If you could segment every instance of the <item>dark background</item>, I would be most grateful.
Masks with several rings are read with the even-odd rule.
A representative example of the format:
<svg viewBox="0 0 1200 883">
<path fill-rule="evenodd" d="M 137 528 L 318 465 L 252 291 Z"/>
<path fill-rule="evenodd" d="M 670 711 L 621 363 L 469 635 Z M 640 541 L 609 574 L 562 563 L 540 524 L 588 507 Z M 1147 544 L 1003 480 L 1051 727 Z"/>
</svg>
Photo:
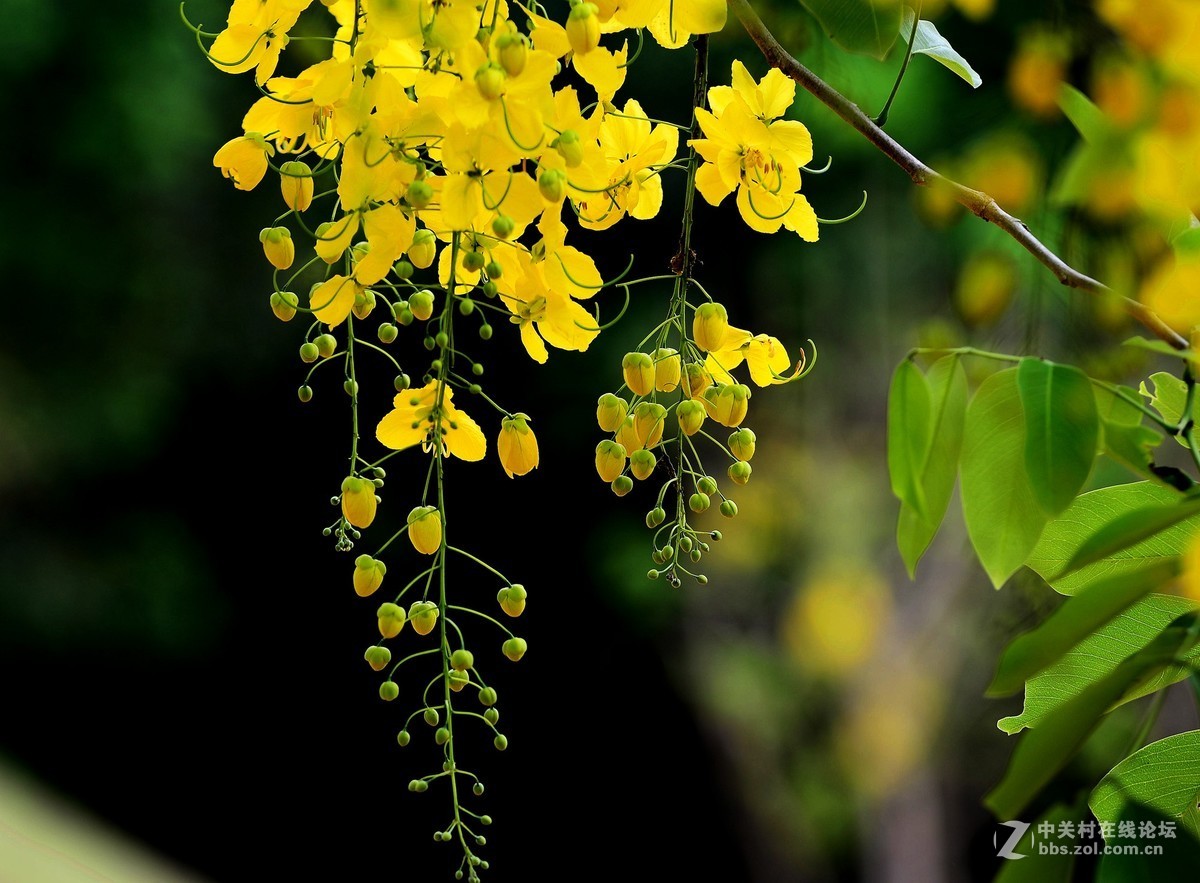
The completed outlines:
<svg viewBox="0 0 1200 883">
<path fill-rule="evenodd" d="M 280 204 L 273 175 L 252 195 L 234 191 L 210 163 L 256 95 L 248 79 L 224 77 L 202 58 L 172 3 L 138 0 L 103 7 L 11 0 L 0 11 L 0 77 L 6 98 L 3 264 L 6 329 L 0 359 L 0 756 L 172 859 L 216 880 L 280 878 L 327 866 L 344 878 L 446 879 L 457 864 L 457 848 L 431 842 L 450 814 L 444 791 L 410 795 L 405 783 L 437 762 L 422 725 L 404 752 L 394 742 L 405 700 L 383 707 L 361 653 L 373 640 L 375 599 L 359 600 L 350 588 L 351 559 L 322 537 L 349 443 L 348 403 L 332 379 L 301 406 L 300 321 L 282 327 L 266 308 L 271 280 L 255 236 Z M 818 161 L 833 153 L 832 171 L 803 184 L 822 218 L 849 213 L 868 189 L 868 210 L 850 225 L 823 228 L 820 245 L 750 234 L 731 207 L 699 206 L 696 237 L 705 284 L 742 325 L 783 337 L 795 355 L 808 336 L 820 347 L 820 366 L 805 384 L 755 393 L 751 423 L 760 435 L 754 480 L 712 561 L 708 587 L 646 583 L 645 488 L 618 502 L 592 473 L 595 397 L 618 384 L 620 357 L 662 314 L 666 289 L 640 285 L 631 313 L 584 355 L 553 351 L 545 368 L 528 361 L 508 327 L 477 347 L 492 396 L 531 415 L 543 450 L 540 470 L 514 484 L 495 461 L 450 465 L 450 528 L 461 542 L 529 587 L 529 609 L 518 625 L 532 648 L 520 665 L 480 658 L 500 694 L 507 753 L 465 740 L 459 759 L 483 774 L 492 881 L 548 872 L 564 879 L 964 879 L 994 872 L 990 822 L 977 801 L 1001 770 L 1012 743 L 992 723 L 1011 709 L 979 698 L 998 647 L 1048 599 L 1039 585 L 993 594 L 966 553 L 956 513 L 923 582 L 908 584 L 889 539 L 894 510 L 883 467 L 883 405 L 891 366 L 920 338 L 1080 354 L 1104 328 L 1091 310 L 977 222 L 925 213 L 904 176 L 804 96 L 793 113 L 813 128 Z M 1060 162 L 1075 137 L 1063 120 L 1038 121 L 1014 107 L 1003 85 L 1008 58 L 1041 4 L 1011 4 L 982 24 L 947 12 L 939 25 L 985 78 L 977 93 L 925 59 L 915 59 L 889 128 L 921 156 L 965 164 L 978 143 L 998 131 L 1023 138 L 1044 167 Z M 795 597 L 831 566 L 853 585 L 864 570 L 884 586 L 875 652 L 830 675 L 787 624 Z M 677 241 L 682 176 L 671 178 L 660 218 L 573 238 L 614 275 L 633 249 L 640 274 L 663 273 Z M 776 3 L 780 36 L 854 99 L 878 107 L 899 64 L 850 59 L 824 43 L 796 7 Z M 948 304 L 964 259 L 980 247 L 1010 254 L 1019 282 L 1015 304 L 995 327 L 973 331 Z M 660 51 L 649 42 L 627 89 L 654 116 L 686 121 L 693 55 Z M 416 458 L 394 457 L 370 548 L 399 522 L 425 475 Z M 712 81 L 725 82 L 735 52 L 759 76 L 766 69 L 733 24 L 713 45 Z M 488 606 L 497 586 L 484 573 L 453 561 L 451 595 Z M 367 428 L 388 408 L 390 370 L 364 380 Z M 863 732 L 903 746 L 906 722 L 918 726 L 913 755 L 880 761 Z M 417 557 L 400 542 L 388 579 L 402 579 Z M 194 0 L 191 19 L 218 24 L 222 4 Z M 414 364 L 425 354 L 411 331 L 396 346 Z M 1050 10 L 1049 27 L 1083 13 L 1070 4 Z M 875 707 L 881 687 L 907 704 Z M 918 686 L 896 686 L 902 669 Z"/>
</svg>

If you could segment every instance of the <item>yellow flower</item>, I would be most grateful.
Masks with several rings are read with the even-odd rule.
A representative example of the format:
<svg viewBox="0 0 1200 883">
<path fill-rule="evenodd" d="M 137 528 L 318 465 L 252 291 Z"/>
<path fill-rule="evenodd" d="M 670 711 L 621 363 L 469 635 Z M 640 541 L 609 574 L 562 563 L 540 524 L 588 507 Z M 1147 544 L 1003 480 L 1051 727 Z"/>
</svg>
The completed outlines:
<svg viewBox="0 0 1200 883">
<path fill-rule="evenodd" d="M 622 358 L 622 371 L 624 381 L 634 395 L 643 396 L 650 394 L 655 388 L 655 368 L 653 360 L 650 355 L 642 352 L 629 352 Z"/>
<path fill-rule="evenodd" d="M 678 351 L 672 348 L 659 348 L 654 352 L 655 380 L 655 389 L 664 392 L 670 392 L 676 389 L 680 382 L 682 370 L 682 361 Z"/>
<path fill-rule="evenodd" d="M 368 480 L 353 476 L 347 476 L 341 486 L 341 507 L 345 520 L 356 528 L 367 528 L 373 521 L 376 513 L 377 503 L 374 483 Z"/>
<path fill-rule="evenodd" d="M 534 263 L 522 252 L 517 252 L 516 264 L 522 272 L 513 286 L 512 293 L 501 292 L 502 301 L 512 314 L 510 321 L 519 326 L 521 339 L 529 355 L 537 362 L 544 363 L 548 358 L 547 344 L 563 350 L 585 351 L 598 334 L 594 324 L 595 320 L 585 309 L 560 290 L 548 286 L 543 263 Z"/>
<path fill-rule="evenodd" d="M 609 440 L 604 440 L 597 445 L 595 459 L 596 469 L 601 479 L 610 483 L 623 473 L 626 463 L 626 451 L 624 447 L 616 442 Z"/>
<path fill-rule="evenodd" d="M 748 366 L 753 383 L 761 387 L 786 382 L 787 378 L 782 375 L 790 366 L 790 359 L 785 347 L 776 337 L 762 334 L 751 337 L 749 332 L 731 328 L 721 349 L 711 352 L 706 361 L 706 368 L 718 381 L 733 382 L 732 370 L 745 361 Z"/>
<path fill-rule="evenodd" d="M 284 227 L 263 228 L 260 234 L 260 241 L 263 246 L 265 255 L 271 264 L 280 270 L 286 270 L 292 265 L 295 255 L 295 248 L 289 228 Z"/>
<path fill-rule="evenodd" d="M 465 413 L 455 407 L 452 400 L 452 389 L 443 386 L 439 403 L 437 381 L 433 380 L 420 390 L 408 390 L 398 393 L 394 400 L 394 409 L 381 420 L 376 429 L 376 438 L 385 446 L 398 451 L 420 443 L 425 451 L 431 450 L 436 438 L 440 438 L 444 454 L 468 461 L 481 461 L 486 454 L 486 440 L 478 424 Z"/>
<path fill-rule="evenodd" d="M 693 319 L 693 339 L 697 346 L 702 350 L 709 352 L 721 349 L 729 330 L 728 315 L 726 308 L 718 303 L 705 303 L 696 309 Z"/>
<path fill-rule="evenodd" d="M 281 177 L 281 192 L 284 200 L 288 207 L 299 212 L 305 211 L 310 207 L 314 193 L 314 185 L 311 170 L 307 164 L 297 161 L 284 162 L 280 167 Z"/>
<path fill-rule="evenodd" d="M 401 632 L 406 620 L 405 611 L 395 603 L 386 602 L 377 609 L 377 623 L 381 636 L 386 639 L 394 638 Z"/>
<path fill-rule="evenodd" d="M 422 554 L 431 555 L 437 552 L 441 546 L 443 534 L 440 512 L 435 506 L 417 506 L 410 511 L 407 521 L 407 531 L 410 541 L 415 549 Z"/>
<path fill-rule="evenodd" d="M 408 621 L 412 623 L 413 628 L 416 633 L 423 636 L 429 634 L 435 627 L 439 614 L 438 605 L 428 601 L 416 601 L 411 604 L 408 613 Z"/>
<path fill-rule="evenodd" d="M 695 113 L 706 138 L 689 141 L 705 162 L 696 173 L 696 188 L 710 204 L 717 205 L 735 189 L 739 211 L 748 226 L 759 232 L 775 233 L 782 225 L 807 241 L 816 241 L 819 235 L 816 215 L 800 191 L 800 168 L 812 160 L 812 139 L 806 127 L 797 121 L 774 119 L 790 107 L 795 85 L 774 69 L 757 84 L 739 61 L 733 64 L 732 86 L 709 89 L 711 112 L 699 107 Z"/>
<path fill-rule="evenodd" d="M 356 297 L 363 289 L 352 279 L 338 274 L 315 286 L 310 293 L 310 307 L 315 318 L 331 327 L 335 327 L 346 319 L 354 305 Z"/>
<path fill-rule="evenodd" d="M 638 447 L 652 448 L 661 440 L 665 426 L 666 409 L 658 403 L 645 401 L 638 404 L 634 410 L 634 430 L 640 443 Z"/>
<path fill-rule="evenodd" d="M 503 467 L 510 478 L 528 473 L 539 465 L 539 451 L 536 437 L 528 425 L 528 415 L 518 414 L 502 419 L 502 427 L 497 442 L 497 451 Z"/>
<path fill-rule="evenodd" d="M 741 384 L 729 384 L 719 383 L 706 390 L 701 401 L 705 406 L 709 417 L 728 427 L 737 427 L 744 419 L 748 410 L 749 388 Z"/>
<path fill-rule="evenodd" d="M 700 402 L 693 400 L 683 400 L 677 406 L 677 419 L 681 428 L 686 435 L 693 436 L 702 428 L 706 415 L 705 409 Z"/>
<path fill-rule="evenodd" d="M 624 420 L 628 412 L 628 401 L 611 393 L 605 393 L 598 400 L 596 415 L 599 427 L 606 432 L 615 432 Z"/>
<path fill-rule="evenodd" d="M 256 132 L 248 132 L 246 135 L 232 139 L 224 144 L 214 156 L 213 163 L 225 177 L 231 179 L 237 189 L 248 191 L 254 189 L 265 175 L 268 167 L 268 156 L 274 155 L 275 149 L 272 145 L 268 144 L 262 135 Z"/>
</svg>

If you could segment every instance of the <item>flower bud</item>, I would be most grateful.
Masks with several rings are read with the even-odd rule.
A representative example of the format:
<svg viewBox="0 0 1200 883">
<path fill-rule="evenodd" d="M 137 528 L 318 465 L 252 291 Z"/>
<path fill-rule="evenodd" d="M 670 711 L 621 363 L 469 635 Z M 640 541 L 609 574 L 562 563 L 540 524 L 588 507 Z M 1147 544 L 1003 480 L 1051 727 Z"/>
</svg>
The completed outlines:
<svg viewBox="0 0 1200 883">
<path fill-rule="evenodd" d="M 493 233 L 502 240 L 506 240 L 511 237 L 515 229 L 515 223 L 512 218 L 504 214 L 500 214 L 493 220 L 492 225 Z M 489 272 L 489 277 L 497 277 L 500 275 Z M 498 268 L 500 265 L 494 265 Z"/>
<path fill-rule="evenodd" d="M 307 385 L 303 385 L 297 389 L 298 399 L 303 403 L 307 403 L 312 400 L 313 395 L 313 391 L 311 387 Z"/>
<path fill-rule="evenodd" d="M 433 189 L 427 180 L 420 178 L 412 181 L 406 188 L 405 199 L 410 205 L 417 209 L 423 209 L 432 202 L 434 195 Z M 413 261 L 417 266 L 421 266 L 417 261 Z"/>
<path fill-rule="evenodd" d="M 264 253 L 271 264 L 280 270 L 286 270 L 292 265 L 295 255 L 295 248 L 289 228 L 279 226 L 270 228 L 264 228 L 260 233 L 260 241 L 263 245 Z"/>
<path fill-rule="evenodd" d="M 630 470 L 637 480 L 645 480 L 652 474 L 656 465 L 656 459 L 654 454 L 644 449 L 634 452 L 629 459 Z"/>
<path fill-rule="evenodd" d="M 622 358 L 622 370 L 625 383 L 634 394 L 640 396 L 648 395 L 654 388 L 655 378 L 654 362 L 650 355 L 640 352 L 629 352 Z"/>
<path fill-rule="evenodd" d="M 526 606 L 527 592 L 522 584 L 516 584 L 499 590 L 497 599 L 501 607 L 508 616 L 515 618 L 522 614 Z"/>
<path fill-rule="evenodd" d="M 525 654 L 527 650 L 527 643 L 525 639 L 517 637 L 513 637 L 505 641 L 502 646 L 502 653 L 510 660 L 517 663 Z"/>
<path fill-rule="evenodd" d="M 655 367 L 655 387 L 658 391 L 670 392 L 676 389 L 680 383 L 682 370 L 682 361 L 678 352 L 673 348 L 666 347 L 657 349 L 652 356 Z"/>
<path fill-rule="evenodd" d="M 337 346 L 337 340 L 332 334 L 324 333 L 315 338 L 313 342 L 318 350 L 320 356 L 324 358 L 329 358 L 336 352 Z"/>
<path fill-rule="evenodd" d="M 719 303 L 708 302 L 701 305 L 695 312 L 693 322 L 693 338 L 697 346 L 702 350 L 709 352 L 717 351 L 721 348 L 729 327 L 727 309 Z"/>
<path fill-rule="evenodd" d="M 701 513 L 707 510 L 710 506 L 710 498 L 707 494 L 699 493 L 695 493 L 690 496 L 689 501 L 689 508 L 696 513 Z"/>
<path fill-rule="evenodd" d="M 311 170 L 306 163 L 298 161 L 287 161 L 280 166 L 281 178 L 281 188 L 283 199 L 289 208 L 298 212 L 306 211 L 311 204 L 314 192 L 314 183 Z"/>
<path fill-rule="evenodd" d="M 573 51 L 582 56 L 598 47 L 600 36 L 600 24 L 597 5 L 587 2 L 581 2 L 573 6 L 565 26 L 568 41 Z"/>
<path fill-rule="evenodd" d="M 470 683 L 470 675 L 465 671 L 461 671 L 453 670 L 448 673 L 448 685 L 451 690 L 455 692 L 460 692 Z"/>
<path fill-rule="evenodd" d="M 417 506 L 410 511 L 407 521 L 408 525 L 407 530 L 410 541 L 415 549 L 422 554 L 431 555 L 437 552 L 441 545 L 442 539 L 442 524 L 439 510 L 432 506 Z"/>
<path fill-rule="evenodd" d="M 296 315 L 298 303 L 298 297 L 295 293 L 288 291 L 280 292 L 276 291 L 270 297 L 270 305 L 274 314 L 280 321 L 288 322 Z"/>
<path fill-rule="evenodd" d="M 368 648 L 363 655 L 365 659 L 373 670 L 378 672 L 387 666 L 391 659 L 391 652 L 387 647 L 375 645 Z"/>
<path fill-rule="evenodd" d="M 633 481 L 629 476 L 621 475 L 610 484 L 611 489 L 616 496 L 622 497 L 629 493 L 633 488 Z"/>
<path fill-rule="evenodd" d="M 368 289 L 356 292 L 352 310 L 355 317 L 361 320 L 365 320 L 375 308 L 376 304 L 376 295 L 372 290 Z"/>
<path fill-rule="evenodd" d="M 746 416 L 750 394 L 749 388 L 743 384 L 718 384 L 705 390 L 703 399 L 710 417 L 723 425 L 730 427 L 737 427 Z"/>
<path fill-rule="evenodd" d="M 398 605 L 391 602 L 386 602 L 377 609 L 377 622 L 380 633 L 386 639 L 394 638 L 401 632 L 406 620 L 405 611 Z"/>
<path fill-rule="evenodd" d="M 524 35 L 517 33 L 509 33 L 500 37 L 497 42 L 499 59 L 501 65 L 510 77 L 516 77 L 520 75 L 525 67 L 528 55 L 528 42 Z"/>
<path fill-rule="evenodd" d="M 689 363 L 682 372 L 682 385 L 685 396 L 689 398 L 700 398 L 706 389 L 712 385 L 712 377 L 701 363 Z"/>
<path fill-rule="evenodd" d="M 411 742 L 411 734 L 406 730 L 401 730 L 397 735 L 397 742 L 400 747 L 405 747 Z"/>
<path fill-rule="evenodd" d="M 507 78 L 506 70 L 498 64 L 488 62 L 478 68 L 474 77 L 476 87 L 481 95 L 488 101 L 496 100 L 503 94 Z"/>
<path fill-rule="evenodd" d="M 624 470 L 626 462 L 626 452 L 624 447 L 619 443 L 609 440 L 603 440 L 596 446 L 595 465 L 600 478 L 606 482 L 613 482 Z"/>
<path fill-rule="evenodd" d="M 312 342 L 305 342 L 299 349 L 299 355 L 302 361 L 306 363 L 311 363 L 316 361 L 320 354 L 317 345 Z"/>
<path fill-rule="evenodd" d="M 426 321 L 432 317 L 435 300 L 433 293 L 428 288 L 417 292 L 410 297 L 408 302 L 409 309 L 415 318 L 422 321 Z"/>
<path fill-rule="evenodd" d="M 428 707 L 423 711 L 423 719 L 426 724 L 431 727 L 436 727 L 440 721 L 440 716 L 438 711 L 436 708 Z"/>
<path fill-rule="evenodd" d="M 409 260 L 416 268 L 425 269 L 431 266 L 436 256 L 437 248 L 436 238 L 432 231 L 423 227 L 415 232 L 412 243 L 406 252 Z"/>
<path fill-rule="evenodd" d="M 645 522 L 648 528 L 656 528 L 664 522 L 666 517 L 666 511 L 660 506 L 653 509 L 648 512 L 645 518 Z"/>
<path fill-rule="evenodd" d="M 706 417 L 705 409 L 701 403 L 693 400 L 686 399 L 677 404 L 677 418 L 682 431 L 689 436 L 695 435 L 702 427 Z"/>
<path fill-rule="evenodd" d="M 568 168 L 577 168 L 583 161 L 583 146 L 577 133 L 569 129 L 564 131 L 550 144 L 559 154 Z"/>
<path fill-rule="evenodd" d="M 507 737 L 502 734 L 497 734 L 493 740 L 496 750 L 501 751 L 507 750 L 508 742 Z"/>
<path fill-rule="evenodd" d="M 527 415 L 519 413 L 509 417 L 503 418 L 501 431 L 497 441 L 497 450 L 498 456 L 505 471 L 510 478 L 525 475 L 537 467 L 539 463 L 539 451 L 536 436 L 527 424 Z"/>
<path fill-rule="evenodd" d="M 478 698 L 481 704 L 489 708 L 495 705 L 498 700 L 497 694 L 494 688 L 488 687 L 483 687 L 478 694 Z"/>
<path fill-rule="evenodd" d="M 651 448 L 658 444 L 662 437 L 665 426 L 666 409 L 661 405 L 655 402 L 641 402 L 634 408 L 634 428 L 642 447 Z"/>
<path fill-rule="evenodd" d="M 728 446 L 730 451 L 738 460 L 743 462 L 751 460 L 755 452 L 756 438 L 755 433 L 747 428 L 742 428 L 731 434 L 728 439 Z"/>
<path fill-rule="evenodd" d="M 631 414 L 627 416 L 618 429 L 615 437 L 617 442 L 623 446 L 629 454 L 643 447 L 642 443 L 635 429 L 635 416 Z"/>
<path fill-rule="evenodd" d="M 386 566 L 384 562 L 365 554 L 358 556 L 355 562 L 355 570 L 353 576 L 353 582 L 356 593 L 361 597 L 367 597 L 374 593 L 380 586 L 386 573 Z"/>
<path fill-rule="evenodd" d="M 539 175 L 537 181 L 540 192 L 544 199 L 551 203 L 558 203 L 563 199 L 566 185 L 566 177 L 564 173 L 555 169 L 545 169 Z"/>
<path fill-rule="evenodd" d="M 398 335 L 398 330 L 397 326 L 391 323 L 381 323 L 377 329 L 377 336 L 380 341 L 385 344 L 389 344 L 395 341 Z"/>
<path fill-rule="evenodd" d="M 735 484 L 743 486 L 747 484 L 750 478 L 752 472 L 752 468 L 748 462 L 740 461 L 730 465 L 727 472 L 728 476 Z"/>
<path fill-rule="evenodd" d="M 725 499 L 720 505 L 719 509 L 721 514 L 726 517 L 731 518 L 735 517 L 738 512 L 738 508 L 736 504 L 733 500 Z"/>
<path fill-rule="evenodd" d="M 435 743 L 438 745 L 444 745 L 449 742 L 451 737 L 449 729 L 445 727 L 439 727 L 435 732 Z"/>
<path fill-rule="evenodd" d="M 408 620 L 417 634 L 424 636 L 429 634 L 435 626 L 439 615 L 438 607 L 433 602 L 425 601 L 416 601 L 411 604 L 408 613 Z"/>
<path fill-rule="evenodd" d="M 450 664 L 453 669 L 457 671 L 466 671 L 473 668 L 473 654 L 468 650 L 460 648 L 452 652 L 450 658 Z"/>
<path fill-rule="evenodd" d="M 380 684 L 379 691 L 380 698 L 384 701 L 392 701 L 398 697 L 399 693 L 398 685 L 393 680 L 387 680 Z"/>
<path fill-rule="evenodd" d="M 596 412 L 596 416 L 599 427 L 606 432 L 615 432 L 624 420 L 628 412 L 628 401 L 611 393 L 605 393 L 599 398 Z"/>
<path fill-rule="evenodd" d="M 355 527 L 366 528 L 371 524 L 375 516 L 377 504 L 374 483 L 354 476 L 348 476 L 341 484 L 341 506 L 343 515 L 346 521 Z"/>
</svg>

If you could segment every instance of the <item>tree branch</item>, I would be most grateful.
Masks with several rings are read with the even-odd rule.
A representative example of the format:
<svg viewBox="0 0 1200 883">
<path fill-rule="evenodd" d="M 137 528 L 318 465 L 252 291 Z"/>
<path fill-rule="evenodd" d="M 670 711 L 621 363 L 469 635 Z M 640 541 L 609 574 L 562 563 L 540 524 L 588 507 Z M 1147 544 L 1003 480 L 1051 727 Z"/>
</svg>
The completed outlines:
<svg viewBox="0 0 1200 883">
<path fill-rule="evenodd" d="M 1063 285 L 1095 294 L 1114 294 L 1104 284 L 1072 268 L 1037 238 L 1021 220 L 1009 214 L 988 194 L 970 188 L 941 174 L 923 162 L 871 120 L 861 109 L 790 55 L 767 28 L 747 0 L 728 0 L 729 4 L 768 62 L 795 81 L 833 111 L 908 174 L 915 184 L 943 188 L 957 201 L 979 217 L 1001 229 L 1050 270 Z M 1177 349 L 1188 349 L 1188 341 L 1170 327 L 1155 313 L 1136 300 L 1122 297 L 1124 310 L 1157 337 Z"/>
</svg>

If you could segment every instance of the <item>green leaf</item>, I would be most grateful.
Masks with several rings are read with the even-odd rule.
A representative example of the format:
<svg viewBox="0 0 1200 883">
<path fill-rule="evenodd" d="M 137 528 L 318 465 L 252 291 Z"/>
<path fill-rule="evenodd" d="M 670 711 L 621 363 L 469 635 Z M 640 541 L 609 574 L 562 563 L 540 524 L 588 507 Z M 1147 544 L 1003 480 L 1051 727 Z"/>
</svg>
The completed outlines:
<svg viewBox="0 0 1200 883">
<path fill-rule="evenodd" d="M 1101 140 L 1111 133 L 1111 127 L 1102 111 L 1088 98 L 1076 88 L 1064 83 L 1060 88 L 1058 104 L 1085 141 Z"/>
<path fill-rule="evenodd" d="M 893 376 L 888 403 L 887 456 L 892 488 L 895 495 L 922 516 L 927 512 L 923 487 L 920 478 L 929 454 L 933 428 L 932 424 L 930 387 L 923 373 L 911 360 L 905 359 L 897 368 Z"/>
<path fill-rule="evenodd" d="M 1023 736 L 1014 752 L 1003 780 L 985 799 L 985 803 L 999 819 L 1014 819 L 1079 749 L 1102 715 L 1127 694 L 1168 665 L 1184 646 L 1195 641 L 1193 615 L 1167 628 L 1148 642 L 1146 646 L 1121 660 L 1106 674 L 1100 677 L 1046 715 L 1038 727 Z"/>
<path fill-rule="evenodd" d="M 1186 383 L 1182 379 L 1166 372 L 1155 372 L 1149 379 L 1153 385 L 1153 391 L 1149 390 L 1144 381 L 1140 386 L 1140 394 L 1148 399 L 1151 406 L 1155 408 L 1168 424 L 1179 425 L 1186 405 L 1187 395 Z M 1197 417 L 1200 407 L 1200 400 L 1193 403 L 1193 418 Z M 1188 443 L 1180 436 L 1175 436 L 1176 441 L 1184 447 Z"/>
<path fill-rule="evenodd" d="M 944 356 L 931 367 L 926 377 L 930 389 L 932 444 L 918 481 L 923 493 L 926 507 L 924 517 L 907 503 L 902 502 L 897 529 L 897 543 L 911 578 L 920 559 L 939 529 L 952 495 L 962 443 L 965 413 L 968 394 L 966 377 L 958 355 Z"/>
<path fill-rule="evenodd" d="M 1176 576 L 1179 569 L 1174 563 L 1160 563 L 1143 569 L 1121 574 L 1097 582 L 1059 607 L 1047 620 L 1035 629 L 1016 638 L 1003 653 L 995 676 L 987 692 L 993 696 L 1010 694 L 1019 690 L 1025 681 L 1058 660 L 1070 649 L 1149 592 Z"/>
<path fill-rule="evenodd" d="M 1181 555 L 1194 534 L 1200 527 L 1200 517 L 1190 518 L 1153 536 L 1068 574 L 1064 572 L 1068 563 L 1089 538 L 1107 524 L 1127 513 L 1149 506 L 1179 503 L 1181 496 L 1178 491 L 1147 482 L 1136 482 L 1096 490 L 1082 495 L 1058 518 L 1049 523 L 1026 564 L 1062 594 L 1074 594 L 1099 579 L 1134 570 Z"/>
<path fill-rule="evenodd" d="M 902 3 L 898 0 L 799 0 L 821 25 L 829 37 L 846 50 L 854 53 L 870 55 L 881 60 L 893 45 L 900 31 Z"/>
<path fill-rule="evenodd" d="M 1089 378 L 1077 368 L 1031 358 L 1022 360 L 1018 367 L 1018 384 L 1026 427 L 1025 465 L 1035 497 L 1046 514 L 1053 516 L 1069 507 L 1087 479 L 1096 456 L 1099 427 L 1095 396 Z"/>
<path fill-rule="evenodd" d="M 1025 469 L 1025 420 L 1018 389 L 1016 368 L 1000 371 L 985 380 L 967 409 L 960 473 L 963 510 L 969 536 L 979 558 L 994 585 L 998 588 L 1019 568 L 1037 544 L 1047 518 L 1035 500 Z"/>
<path fill-rule="evenodd" d="M 1179 819 L 1186 824 L 1195 821 L 1196 796 L 1200 791 L 1200 730 L 1170 736 L 1146 746 L 1123 760 L 1106 775 L 1092 792 L 1089 803 L 1097 820 L 1117 822 L 1131 802 L 1148 807 L 1169 818 Z M 1200 836 L 1200 829 L 1191 826 L 1190 833 Z"/>
<path fill-rule="evenodd" d="M 1080 546 L 1061 573 L 1066 575 L 1084 566 L 1112 556 L 1200 513 L 1200 500 L 1186 500 L 1172 504 L 1143 507 L 1120 515 L 1103 526 Z"/>
<path fill-rule="evenodd" d="M 1154 340 L 1143 338 L 1138 335 L 1125 340 L 1121 345 L 1132 347 L 1178 358 L 1192 358 L 1196 355 L 1194 350 L 1189 349 L 1183 350 L 1177 349 L 1164 341 L 1155 339 Z"/>
<path fill-rule="evenodd" d="M 1146 646 L 1179 616 L 1195 608 L 1193 603 L 1174 595 L 1152 594 L 1130 606 L 1027 682 L 1023 709 L 1020 715 L 1005 717 L 998 721 L 998 728 L 1011 735 L 1027 727 L 1039 727 L 1046 718 L 1101 679 L 1113 672 L 1130 653 Z M 1188 677 L 1188 669 L 1183 666 L 1171 666 L 1162 670 L 1152 682 L 1141 684 L 1114 698 L 1113 705 L 1122 704 Z M 1191 650 L 1188 660 L 1200 659 L 1200 650 Z"/>
<path fill-rule="evenodd" d="M 1152 454 L 1166 437 L 1147 426 L 1114 423 L 1106 419 L 1102 420 L 1103 444 L 1105 453 L 1142 477 L 1158 480 L 1151 469 L 1153 462 Z"/>
<path fill-rule="evenodd" d="M 913 42 L 913 54 L 927 55 L 960 77 L 974 88 L 978 88 L 982 83 L 982 79 L 965 58 L 957 52 L 930 21 L 919 20 Z M 903 7 L 902 23 L 899 33 L 900 37 L 906 41 L 912 29 L 916 13 L 909 7 Z"/>
</svg>

